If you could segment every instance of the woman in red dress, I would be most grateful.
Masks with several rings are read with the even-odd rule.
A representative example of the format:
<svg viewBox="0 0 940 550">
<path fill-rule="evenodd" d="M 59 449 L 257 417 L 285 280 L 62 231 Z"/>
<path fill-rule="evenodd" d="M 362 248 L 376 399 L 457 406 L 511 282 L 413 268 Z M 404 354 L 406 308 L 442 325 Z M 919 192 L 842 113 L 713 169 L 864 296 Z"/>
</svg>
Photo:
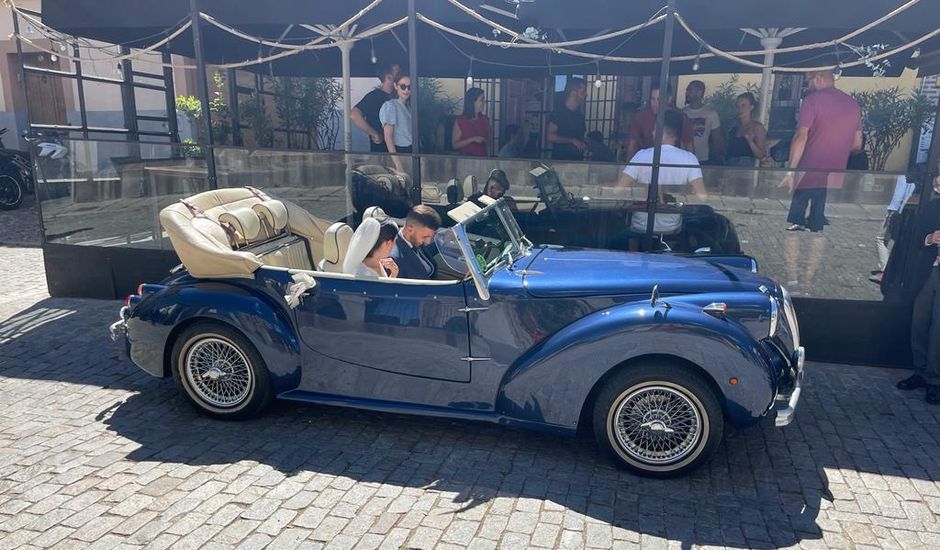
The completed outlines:
<svg viewBox="0 0 940 550">
<path fill-rule="evenodd" d="M 452 141 L 454 149 L 461 155 L 480 156 L 487 156 L 487 147 L 491 134 L 490 119 L 484 114 L 485 106 L 485 95 L 482 89 L 473 87 L 467 90 L 465 97 L 463 114 L 456 118 L 452 134 Z"/>
</svg>

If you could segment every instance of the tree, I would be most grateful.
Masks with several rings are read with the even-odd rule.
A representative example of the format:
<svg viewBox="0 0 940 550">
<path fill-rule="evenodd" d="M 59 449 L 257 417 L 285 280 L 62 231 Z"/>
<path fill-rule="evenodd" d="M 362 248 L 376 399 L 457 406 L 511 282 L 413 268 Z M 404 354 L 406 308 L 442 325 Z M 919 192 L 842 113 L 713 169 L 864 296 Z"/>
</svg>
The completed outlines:
<svg viewBox="0 0 940 550">
<path fill-rule="evenodd" d="M 444 93 L 442 85 L 438 80 L 430 78 L 419 78 L 418 87 L 418 113 L 419 135 L 418 137 L 421 152 L 437 152 L 436 138 L 438 125 L 444 123 L 446 117 L 454 115 L 459 107 L 461 101 Z"/>
<path fill-rule="evenodd" d="M 303 140 L 299 143 L 291 141 L 291 147 L 325 150 L 335 149 L 341 119 L 341 115 L 336 107 L 343 94 L 342 84 L 335 79 L 327 78 L 312 78 L 278 77 L 274 79 L 275 94 L 275 105 L 279 118 L 287 129 L 301 134 Z"/>
<path fill-rule="evenodd" d="M 209 103 L 210 117 L 214 144 L 230 144 L 232 131 L 231 116 L 230 110 L 227 104 L 224 88 L 226 83 L 223 75 L 217 71 L 212 76 L 213 86 Z M 190 141 L 200 144 L 207 144 L 207 137 L 201 121 L 202 113 L 200 99 L 195 96 L 177 96 L 175 103 L 177 111 L 181 112 L 188 118 L 196 133 L 196 139 Z"/>
<path fill-rule="evenodd" d="M 935 107 L 921 92 L 905 93 L 898 85 L 892 88 L 852 93 L 862 110 L 865 144 L 872 170 L 883 171 L 889 157 L 903 138 L 909 131 L 922 128 L 934 116 Z"/>
<path fill-rule="evenodd" d="M 274 146 L 274 131 L 272 123 L 267 113 L 265 103 L 263 98 L 260 94 L 252 93 L 249 98 L 240 102 L 239 112 L 240 118 L 246 122 L 251 129 L 256 147 L 265 147 L 269 148 Z"/>
</svg>

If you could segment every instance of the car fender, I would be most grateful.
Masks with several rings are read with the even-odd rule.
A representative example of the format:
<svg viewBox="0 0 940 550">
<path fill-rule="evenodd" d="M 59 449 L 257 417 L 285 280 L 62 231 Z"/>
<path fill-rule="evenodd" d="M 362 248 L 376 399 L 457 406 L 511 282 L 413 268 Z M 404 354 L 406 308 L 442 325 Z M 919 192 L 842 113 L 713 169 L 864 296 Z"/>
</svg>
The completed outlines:
<svg viewBox="0 0 940 550">
<path fill-rule="evenodd" d="M 662 299 L 655 306 L 646 300 L 619 305 L 588 315 L 560 330 L 517 360 L 504 377 L 497 399 L 497 408 L 504 416 L 569 428 L 576 428 L 584 404 L 596 384 L 615 369 L 633 360 L 648 356 L 666 356 L 698 366 L 719 390 L 729 420 L 736 425 L 747 425 L 763 415 L 773 403 L 776 388 L 772 371 L 758 344 L 742 327 L 732 320 L 713 317 L 697 306 L 679 302 L 668 307 Z"/>
<path fill-rule="evenodd" d="M 148 296 L 135 308 L 127 322 L 127 330 L 131 359 L 149 373 L 155 376 L 165 377 L 170 375 L 169 366 L 170 354 L 176 335 L 191 323 L 203 320 L 220 322 L 240 332 L 252 343 L 263 359 L 271 375 L 273 388 L 278 393 L 296 388 L 300 380 L 300 343 L 294 322 L 285 305 L 278 304 L 273 294 L 248 285 L 225 281 L 198 281 L 191 284 L 169 286 Z"/>
</svg>

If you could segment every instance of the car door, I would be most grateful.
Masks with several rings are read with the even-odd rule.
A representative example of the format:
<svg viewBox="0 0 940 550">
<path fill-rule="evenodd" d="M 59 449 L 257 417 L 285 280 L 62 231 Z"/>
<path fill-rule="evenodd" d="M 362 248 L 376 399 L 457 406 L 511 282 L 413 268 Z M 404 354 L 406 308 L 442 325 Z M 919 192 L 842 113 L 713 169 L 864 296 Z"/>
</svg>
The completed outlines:
<svg viewBox="0 0 940 550">
<path fill-rule="evenodd" d="M 458 382 L 470 382 L 469 335 L 464 285 L 456 281 L 452 284 L 437 284 L 433 281 L 423 283 L 416 281 L 399 282 L 393 279 L 361 279 L 335 278 L 319 276 L 316 287 L 295 310 L 301 337 L 309 348 L 330 358 L 361 367 L 412 377 Z"/>
</svg>

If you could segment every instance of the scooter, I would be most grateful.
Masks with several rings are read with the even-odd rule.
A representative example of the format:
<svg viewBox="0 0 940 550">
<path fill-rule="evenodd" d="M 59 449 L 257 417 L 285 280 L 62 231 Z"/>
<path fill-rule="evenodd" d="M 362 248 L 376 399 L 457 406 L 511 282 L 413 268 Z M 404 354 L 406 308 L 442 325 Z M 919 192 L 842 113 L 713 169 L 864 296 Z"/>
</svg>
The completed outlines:
<svg viewBox="0 0 940 550">
<path fill-rule="evenodd" d="M 32 169 L 29 155 L 23 151 L 8 149 L 3 145 L 2 136 L 7 132 L 7 128 L 1 128 L 0 133 L 0 210 L 13 210 L 20 206 L 26 194 L 33 191 L 33 180 Z"/>
</svg>

